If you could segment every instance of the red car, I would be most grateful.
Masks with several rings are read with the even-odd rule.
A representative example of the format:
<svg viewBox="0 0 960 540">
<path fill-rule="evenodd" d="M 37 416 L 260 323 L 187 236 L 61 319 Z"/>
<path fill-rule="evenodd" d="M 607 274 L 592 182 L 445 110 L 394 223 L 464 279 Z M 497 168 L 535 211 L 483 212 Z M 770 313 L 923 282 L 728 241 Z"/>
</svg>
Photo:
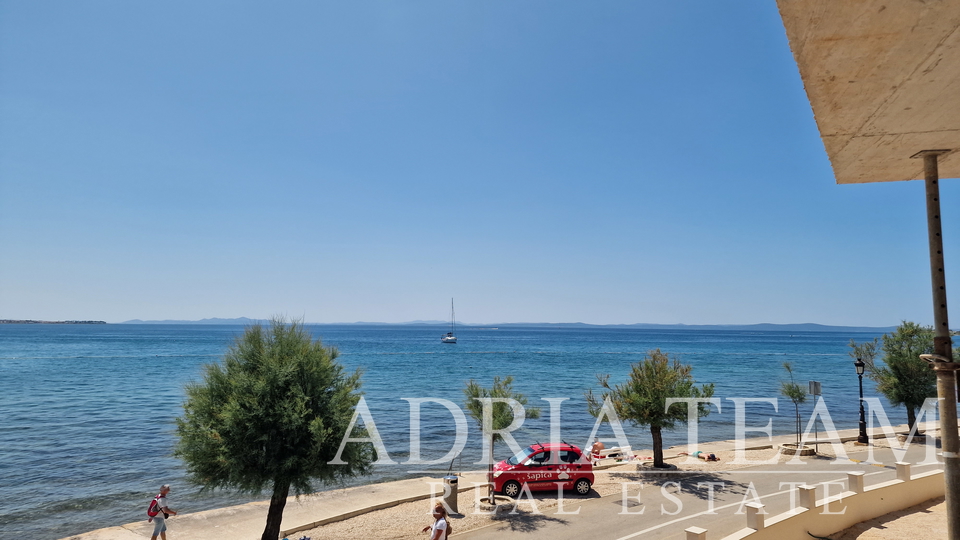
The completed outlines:
<svg viewBox="0 0 960 540">
<path fill-rule="evenodd" d="M 581 495 L 589 494 L 594 478 L 592 464 L 586 458 L 578 447 L 565 443 L 552 443 L 542 444 L 538 443 L 528 447 L 518 454 L 494 465 L 493 480 L 495 491 L 514 498 L 519 495 L 524 483 L 531 491 L 544 490 L 557 490 L 559 485 L 566 490 L 572 489 Z"/>
</svg>

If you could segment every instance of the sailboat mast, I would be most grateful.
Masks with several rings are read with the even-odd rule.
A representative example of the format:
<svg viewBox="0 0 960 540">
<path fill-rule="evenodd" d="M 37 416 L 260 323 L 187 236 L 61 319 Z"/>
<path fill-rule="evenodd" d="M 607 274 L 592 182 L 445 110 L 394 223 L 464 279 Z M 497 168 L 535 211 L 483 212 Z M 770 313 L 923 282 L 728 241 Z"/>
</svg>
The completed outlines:
<svg viewBox="0 0 960 540">
<path fill-rule="evenodd" d="M 451 302 L 451 332 L 455 334 L 455 318 L 454 301 L 452 297 Z"/>
</svg>

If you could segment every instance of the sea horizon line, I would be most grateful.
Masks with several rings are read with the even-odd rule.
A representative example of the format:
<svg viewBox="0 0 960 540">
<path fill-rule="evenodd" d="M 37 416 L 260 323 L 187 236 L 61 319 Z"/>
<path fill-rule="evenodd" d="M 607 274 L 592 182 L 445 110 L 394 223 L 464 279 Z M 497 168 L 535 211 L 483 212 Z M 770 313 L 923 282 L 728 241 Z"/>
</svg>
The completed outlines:
<svg viewBox="0 0 960 540">
<path fill-rule="evenodd" d="M 895 330 L 897 326 L 835 325 L 816 323 L 776 323 L 714 324 L 658 323 L 596 323 L 574 322 L 506 322 L 484 323 L 464 323 L 458 322 L 456 326 L 476 330 L 509 327 L 550 328 L 620 328 L 666 330 L 723 330 L 746 331 L 831 331 L 848 332 L 852 331 L 871 332 L 887 332 Z M 112 324 L 173 324 L 196 325 L 240 325 L 262 323 L 269 323 L 271 319 L 240 318 L 208 318 L 197 320 L 148 320 L 134 319 Z M 449 326 L 449 321 L 433 320 L 412 320 L 414 321 L 396 322 L 358 321 L 350 322 L 303 322 L 310 326 Z"/>
</svg>

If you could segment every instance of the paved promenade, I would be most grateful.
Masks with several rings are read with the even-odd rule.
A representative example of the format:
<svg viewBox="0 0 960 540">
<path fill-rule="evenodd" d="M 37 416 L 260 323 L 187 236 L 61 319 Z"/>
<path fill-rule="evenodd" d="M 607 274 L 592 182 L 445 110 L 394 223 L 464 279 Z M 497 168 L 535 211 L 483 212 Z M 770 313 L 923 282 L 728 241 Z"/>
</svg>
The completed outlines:
<svg viewBox="0 0 960 540">
<path fill-rule="evenodd" d="M 712 539 L 744 528 L 744 516 L 734 514 L 750 489 L 754 490 L 772 514 L 784 511 L 790 506 L 790 489 L 782 484 L 786 482 L 820 483 L 829 480 L 843 480 L 847 471 L 864 470 L 870 484 L 895 477 L 892 452 L 878 448 L 877 457 L 885 466 L 856 463 L 833 467 L 825 458 L 818 467 L 785 463 L 755 466 L 727 471 L 720 466 L 713 472 L 680 472 L 662 481 L 676 481 L 682 490 L 671 494 L 679 498 L 682 512 L 670 494 L 652 486 L 641 492 L 635 484 L 629 489 L 626 504 L 622 493 L 568 500 L 564 505 L 567 512 L 581 508 L 578 515 L 555 515 L 556 507 L 540 516 L 527 516 L 524 521 L 507 519 L 473 531 L 458 532 L 456 536 L 471 539 L 500 538 L 526 535 L 533 532 L 556 538 L 682 538 L 684 528 L 694 525 L 710 529 Z M 299 538 L 297 532 L 412 501 L 428 499 L 442 490 L 441 475 L 322 492 L 295 500 L 291 498 L 285 509 L 282 528 L 292 538 Z M 169 526 L 172 540 L 258 539 L 265 523 L 268 501 L 171 517 Z M 152 527 L 144 520 L 68 537 L 72 540 L 140 540 L 151 537 Z M 746 449 L 761 449 L 793 441 L 793 436 L 779 436 L 772 439 L 748 439 Z M 732 452 L 734 441 L 700 443 L 700 449 L 709 452 Z M 460 491 L 471 490 L 474 484 L 483 482 L 485 473 L 469 473 L 460 478 Z M 696 484 L 705 482 L 722 482 L 725 486 L 718 486 L 711 501 Z M 688 449 L 683 446 L 664 450 L 671 463 L 681 463 L 686 457 L 677 454 Z M 923 446 L 914 445 L 909 455 L 921 461 Z M 841 440 L 856 439 L 856 430 L 840 431 Z M 866 458 L 865 452 L 849 456 L 859 462 Z M 934 466 L 915 468 L 915 473 L 931 470 Z M 599 466 L 596 475 L 603 475 L 606 467 Z M 636 482 L 648 481 L 637 474 Z M 635 453 L 650 456 L 648 450 Z M 616 470 L 624 470 L 622 463 Z M 462 512 L 473 511 L 461 507 Z"/>
<path fill-rule="evenodd" d="M 522 537 L 535 532 L 537 537 L 556 539 L 572 539 L 593 538 L 627 540 L 634 538 L 664 540 L 685 540 L 685 528 L 696 526 L 709 530 L 708 538 L 716 540 L 744 529 L 747 522 L 743 510 L 744 503 L 759 501 L 770 516 L 787 512 L 796 505 L 794 484 L 818 485 L 832 481 L 832 494 L 836 495 L 846 490 L 847 472 L 863 471 L 866 484 L 871 485 L 896 479 L 896 468 L 860 463 L 832 466 L 824 459 L 823 466 L 811 467 L 810 463 L 795 465 L 758 466 L 724 472 L 680 472 L 658 479 L 636 478 L 633 484 L 626 484 L 626 493 L 584 500 L 568 501 L 565 505 L 566 512 L 579 511 L 576 515 L 560 515 L 552 510 L 518 519 L 505 519 L 483 528 L 463 533 L 462 538 L 472 540 L 499 540 Z M 935 470 L 938 466 L 914 467 L 914 474 Z M 831 505 L 830 511 L 844 512 L 844 503 L 840 501 Z M 850 459 L 866 459 L 866 451 L 858 454 L 849 454 Z M 887 450 L 879 453 L 886 463 L 892 453 Z M 818 499 L 825 496 L 824 487 L 818 487 Z M 914 456 L 922 460 L 922 452 L 916 452 Z"/>
</svg>

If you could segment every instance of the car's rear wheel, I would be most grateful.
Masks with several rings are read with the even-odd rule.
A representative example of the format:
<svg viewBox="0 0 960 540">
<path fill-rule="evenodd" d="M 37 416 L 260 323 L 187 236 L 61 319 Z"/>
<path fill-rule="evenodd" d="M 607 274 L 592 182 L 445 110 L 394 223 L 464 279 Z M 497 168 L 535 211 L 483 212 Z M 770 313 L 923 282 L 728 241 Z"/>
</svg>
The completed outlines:
<svg viewBox="0 0 960 540">
<path fill-rule="evenodd" d="M 511 480 L 505 483 L 502 488 L 502 493 L 507 496 L 512 498 L 516 498 L 520 494 L 521 490 L 521 486 L 519 482 Z"/>
<path fill-rule="evenodd" d="M 574 486 L 576 492 L 581 495 L 587 495 L 591 489 L 591 485 L 590 481 L 584 478 L 580 478 L 582 479 L 577 480 Z"/>
</svg>

